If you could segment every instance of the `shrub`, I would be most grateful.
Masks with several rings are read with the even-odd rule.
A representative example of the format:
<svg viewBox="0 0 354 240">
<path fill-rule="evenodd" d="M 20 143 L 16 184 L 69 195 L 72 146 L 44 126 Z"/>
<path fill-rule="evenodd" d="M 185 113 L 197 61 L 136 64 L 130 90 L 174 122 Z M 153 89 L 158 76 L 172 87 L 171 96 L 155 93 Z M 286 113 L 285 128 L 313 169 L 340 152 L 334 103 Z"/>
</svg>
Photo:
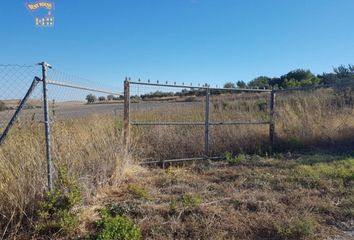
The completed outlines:
<svg viewBox="0 0 354 240">
<path fill-rule="evenodd" d="M 281 239 L 309 239 L 314 236 L 317 227 L 317 223 L 313 218 L 307 217 L 303 217 L 305 218 L 297 218 L 293 219 L 288 222 L 286 222 L 276 223 L 275 226 L 277 234 L 279 235 Z"/>
<path fill-rule="evenodd" d="M 181 203 L 182 201 L 182 206 L 186 209 L 194 208 L 195 207 L 201 204 L 202 202 L 202 200 L 200 196 L 183 195 L 182 199 Z"/>
<path fill-rule="evenodd" d="M 4 102 L 2 101 L 0 101 L 0 111 L 3 111 L 7 109 L 7 108 Z"/>
<path fill-rule="evenodd" d="M 227 162 L 231 165 L 236 165 L 240 164 L 246 160 L 246 155 L 242 154 L 238 154 L 238 155 L 234 157 L 232 153 L 228 152 L 227 151 L 224 155 L 225 158 Z"/>
<path fill-rule="evenodd" d="M 176 212 L 177 208 L 177 201 L 174 199 L 172 199 L 169 204 L 170 211 L 172 212 Z"/>
<path fill-rule="evenodd" d="M 129 185 L 128 189 L 130 193 L 134 195 L 136 197 L 140 199 L 144 199 L 146 200 L 150 199 L 150 196 L 147 190 L 143 188 L 143 187 L 136 184 L 132 184 L 130 185 Z"/>
<path fill-rule="evenodd" d="M 97 235 L 92 237 L 92 239 L 103 240 L 137 240 L 141 238 L 141 232 L 139 228 L 134 224 L 132 220 L 125 216 L 113 216 L 105 209 L 101 211 L 101 219 L 98 223 L 99 231 Z"/>
<path fill-rule="evenodd" d="M 36 224 L 35 223 L 35 228 L 39 233 L 44 234 L 49 234 L 54 233 L 59 231 L 68 232 L 72 230 L 77 226 L 78 220 L 76 214 L 72 209 L 81 201 L 81 194 L 77 185 L 74 179 L 68 176 L 67 172 L 63 169 L 59 169 L 58 174 L 58 178 L 53 192 L 48 192 L 45 197 L 43 201 L 39 203 L 38 220 Z"/>
</svg>

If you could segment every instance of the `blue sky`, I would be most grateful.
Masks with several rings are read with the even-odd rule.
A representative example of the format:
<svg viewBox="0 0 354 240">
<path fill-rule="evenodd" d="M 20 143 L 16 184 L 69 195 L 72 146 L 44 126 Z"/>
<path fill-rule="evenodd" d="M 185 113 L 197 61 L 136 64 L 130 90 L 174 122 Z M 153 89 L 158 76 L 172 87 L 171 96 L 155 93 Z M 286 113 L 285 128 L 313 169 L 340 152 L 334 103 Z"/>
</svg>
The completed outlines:
<svg viewBox="0 0 354 240">
<path fill-rule="evenodd" d="M 2 0 L 0 7 L 0 63 L 32 64 L 44 60 L 50 63 L 57 69 L 97 81 L 101 81 L 110 86 L 121 86 L 125 76 L 145 79 L 149 78 L 164 81 L 222 84 L 226 82 L 240 80 L 249 81 L 260 75 L 278 76 L 296 68 L 311 69 L 314 73 L 330 72 L 333 66 L 354 63 L 354 0 L 124 0 L 56 0 L 55 27 L 51 29 L 36 28 L 32 17 L 25 7 L 25 1 L 13 0 Z"/>
</svg>

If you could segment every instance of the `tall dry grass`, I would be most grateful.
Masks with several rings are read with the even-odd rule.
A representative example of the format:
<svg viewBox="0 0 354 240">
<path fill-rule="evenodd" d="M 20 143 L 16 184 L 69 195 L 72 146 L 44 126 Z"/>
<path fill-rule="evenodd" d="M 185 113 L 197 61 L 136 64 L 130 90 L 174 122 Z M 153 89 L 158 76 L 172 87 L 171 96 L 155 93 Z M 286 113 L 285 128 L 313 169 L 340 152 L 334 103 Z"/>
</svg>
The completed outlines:
<svg viewBox="0 0 354 240">
<path fill-rule="evenodd" d="M 330 88 L 306 91 L 281 92 L 277 94 L 277 108 L 275 121 L 276 129 L 276 143 L 278 150 L 299 149 L 306 147 L 338 147 L 352 146 L 354 137 L 354 112 L 352 100 L 354 96 L 352 89 L 337 89 Z M 122 146 L 121 129 L 121 121 L 105 116 L 95 116 L 82 119 L 55 121 L 52 126 L 53 136 L 53 159 L 56 169 L 65 168 L 69 175 L 76 178 L 84 195 L 84 200 L 88 201 L 98 187 L 110 181 L 117 181 L 125 167 L 128 158 Z M 37 203 L 46 190 L 46 163 L 45 159 L 43 125 L 38 123 L 27 125 L 16 125 L 0 150 L 0 237 L 31 227 L 37 208 Z M 204 155 L 204 126 L 144 126 L 131 128 L 131 151 L 137 159 L 166 159 L 192 157 L 198 157 Z M 263 153 L 268 150 L 268 125 L 241 125 L 237 126 L 210 126 L 210 156 L 222 156 L 226 151 L 235 152 Z M 269 96 L 264 94 L 223 94 L 225 95 L 211 95 L 210 114 L 211 121 L 266 121 L 269 115 Z M 133 111 L 131 117 L 133 121 L 187 121 L 204 122 L 204 106 L 202 98 L 196 98 L 197 102 L 183 103 L 168 103 L 163 107 L 143 108 L 138 111 Z"/>
<path fill-rule="evenodd" d="M 127 162 L 121 139 L 121 133 L 115 119 L 96 116 L 78 120 L 57 121 L 52 124 L 53 154 L 53 160 L 56 171 L 64 168 L 70 176 L 75 177 L 83 195 L 84 202 L 89 200 L 97 188 L 108 181 L 117 181 Z M 38 200 L 42 199 L 47 187 L 47 178 L 44 146 L 44 130 L 42 124 L 34 123 L 30 125 L 16 125 L 0 150 L 0 238 L 31 227 L 32 223 L 38 207 Z"/>
<path fill-rule="evenodd" d="M 281 92 L 277 94 L 277 111 L 275 120 L 276 124 L 276 133 L 278 149 L 331 148 L 339 150 L 344 150 L 352 148 L 354 141 L 354 110 L 353 106 L 354 92 L 352 87 L 346 87 L 342 88 L 335 88 L 319 89 L 307 91 Z"/>
<path fill-rule="evenodd" d="M 345 88 L 327 88 L 304 91 L 292 91 L 278 92 L 276 98 L 276 108 L 275 123 L 276 129 L 275 144 L 278 151 L 318 148 L 348 149 L 354 144 L 354 110 L 353 106 L 354 92 L 351 86 Z M 176 158 L 199 157 L 203 155 L 204 133 L 204 126 L 140 126 L 132 128 L 133 145 L 138 158 L 151 159 L 167 159 Z M 269 125 L 243 125 L 233 126 L 218 125 L 210 127 L 209 156 L 220 156 L 227 152 L 265 153 L 269 148 Z M 270 94 L 264 93 L 259 94 L 251 93 L 233 94 L 227 93 L 220 95 L 212 95 L 210 105 L 210 121 L 215 122 L 240 121 L 269 121 L 269 114 Z M 169 107 L 151 109 L 147 108 L 132 113 L 133 121 L 162 122 L 204 122 L 204 98 L 200 97 L 198 101 L 183 105 L 171 102 Z"/>
</svg>

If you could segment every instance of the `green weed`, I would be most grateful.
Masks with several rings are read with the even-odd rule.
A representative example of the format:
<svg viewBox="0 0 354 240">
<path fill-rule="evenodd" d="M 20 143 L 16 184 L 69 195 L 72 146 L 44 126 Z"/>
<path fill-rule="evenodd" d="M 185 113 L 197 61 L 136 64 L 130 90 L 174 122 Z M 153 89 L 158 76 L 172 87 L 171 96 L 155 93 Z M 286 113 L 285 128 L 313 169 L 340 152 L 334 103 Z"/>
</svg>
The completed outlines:
<svg viewBox="0 0 354 240">
<path fill-rule="evenodd" d="M 59 231 L 68 232 L 72 230 L 76 227 L 78 222 L 77 215 L 72 209 L 81 201 L 81 194 L 76 182 L 73 178 L 69 177 L 65 169 L 59 169 L 58 173 L 58 177 L 57 181 L 55 185 L 55 190 L 46 194 L 44 200 L 39 203 L 38 218 L 37 222 L 35 226 L 36 231 L 42 234 L 49 234 L 54 233 Z"/>
<path fill-rule="evenodd" d="M 113 216 L 105 209 L 101 210 L 101 219 L 98 223 L 99 231 L 97 235 L 91 237 L 91 239 L 104 240 L 137 240 L 141 238 L 141 232 L 140 230 L 129 217 L 117 215 L 118 216 Z"/>
<path fill-rule="evenodd" d="M 246 155 L 242 154 L 238 154 L 238 155 L 234 157 L 232 153 L 228 152 L 227 151 L 224 155 L 225 158 L 227 162 L 231 165 L 237 165 L 242 163 L 246 161 Z"/>
<path fill-rule="evenodd" d="M 303 164 L 296 167 L 296 169 L 299 173 L 310 177 L 314 179 L 319 179 L 323 177 L 338 179 L 349 180 L 354 180 L 354 159 L 345 159 L 347 160 L 335 161 L 328 163 L 318 163 L 311 165 L 305 165 Z"/>
<path fill-rule="evenodd" d="M 195 207 L 201 204 L 202 202 L 202 198 L 200 196 L 184 195 L 182 197 L 181 203 L 182 201 L 182 206 L 186 209 L 190 209 Z"/>
<path fill-rule="evenodd" d="M 313 237 L 315 233 L 318 224 L 317 223 L 313 218 L 309 217 L 305 217 L 303 218 L 294 218 L 287 222 L 280 222 L 275 224 L 275 228 L 277 233 L 280 237 L 282 239 L 292 239 L 296 240 L 301 239 L 309 239 Z"/>
<path fill-rule="evenodd" d="M 128 188 L 129 192 L 139 199 L 148 200 L 150 199 L 150 195 L 147 190 L 142 187 L 142 186 L 135 184 L 130 184 Z"/>
</svg>

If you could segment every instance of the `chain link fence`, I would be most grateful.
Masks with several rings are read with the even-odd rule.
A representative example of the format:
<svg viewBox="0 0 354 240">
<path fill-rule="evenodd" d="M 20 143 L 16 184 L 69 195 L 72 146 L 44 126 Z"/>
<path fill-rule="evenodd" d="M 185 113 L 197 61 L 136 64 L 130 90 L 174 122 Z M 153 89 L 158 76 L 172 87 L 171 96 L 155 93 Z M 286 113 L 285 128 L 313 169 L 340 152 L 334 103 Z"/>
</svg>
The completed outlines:
<svg viewBox="0 0 354 240">
<path fill-rule="evenodd" d="M 352 147 L 354 131 L 353 104 L 353 83 L 286 90 L 246 89 L 237 89 L 214 88 L 207 85 L 197 86 L 164 82 L 148 82 L 126 80 L 125 86 L 106 86 L 100 81 L 93 82 L 52 68 L 42 62 L 41 66 L 9 65 L 0 65 L 1 88 L 0 107 L 0 132 L 3 139 L 7 138 L 1 146 L 2 163 L 5 167 L 10 158 L 14 165 L 24 167 L 20 159 L 32 159 L 25 164 L 31 163 L 39 168 L 42 175 L 36 179 L 55 178 L 54 170 L 64 166 L 87 186 L 95 186 L 103 183 L 112 172 L 114 162 L 124 150 L 124 143 L 129 143 L 129 148 L 135 157 L 143 162 L 188 160 L 214 158 L 220 158 L 227 152 L 270 153 L 273 148 L 283 151 L 288 150 L 304 149 L 308 147 Z M 46 115 L 46 106 L 45 99 L 49 110 Z M 41 186 L 46 186 L 45 182 L 40 182 Z M 102 163 L 97 167 L 98 159 Z M 7 129 L 12 121 L 12 128 Z M 8 130 L 11 134 L 3 134 Z"/>
</svg>

